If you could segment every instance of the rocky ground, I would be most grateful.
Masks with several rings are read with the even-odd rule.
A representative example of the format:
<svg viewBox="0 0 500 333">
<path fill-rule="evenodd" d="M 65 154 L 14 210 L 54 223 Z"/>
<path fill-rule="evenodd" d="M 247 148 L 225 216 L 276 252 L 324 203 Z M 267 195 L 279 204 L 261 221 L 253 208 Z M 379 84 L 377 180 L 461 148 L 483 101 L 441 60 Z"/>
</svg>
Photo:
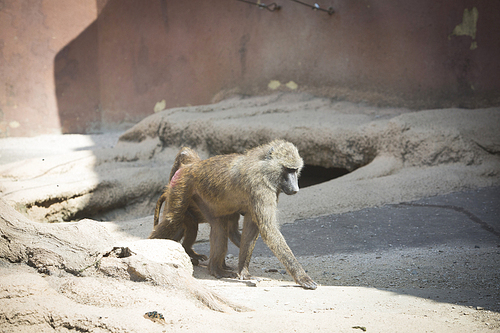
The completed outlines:
<svg viewBox="0 0 500 333">
<path fill-rule="evenodd" d="M 376 108 L 299 94 L 279 94 L 270 96 L 250 98 L 236 97 L 213 105 L 166 110 L 153 115 L 125 132 L 96 135 L 46 136 L 34 138 L 9 138 L 0 140 L 0 178 L 1 200 L 23 214 L 23 218 L 1 212 L 4 224 L 0 246 L 3 258 L 0 262 L 0 329 L 6 332 L 32 331 L 155 332 L 171 331 L 250 332 L 336 331 L 341 332 L 458 332 L 493 332 L 500 329 L 500 275 L 500 213 L 498 208 L 500 200 L 500 112 L 498 108 L 475 110 L 454 109 L 418 111 Z M 84 277 L 59 269 L 49 275 L 38 267 L 34 258 L 12 264 L 14 239 L 6 230 L 25 218 L 40 222 L 73 221 L 88 217 L 103 221 L 95 226 L 103 240 L 100 244 L 109 249 L 146 238 L 152 227 L 152 209 L 166 181 L 172 162 L 179 145 L 189 145 L 206 157 L 214 154 L 236 152 L 277 137 L 285 138 L 296 144 L 307 165 L 341 168 L 350 172 L 342 177 L 302 189 L 296 196 L 280 196 L 279 220 L 288 243 L 311 277 L 322 285 L 315 291 L 299 289 L 264 244 L 259 239 L 250 268 L 256 279 L 251 281 L 217 280 L 209 276 L 203 263 L 194 269 L 195 282 L 165 281 L 170 271 L 148 261 L 151 250 L 145 250 L 143 257 L 117 259 L 107 266 L 86 265 Z M 246 311 L 226 313 L 210 310 L 190 286 L 199 283 L 231 302 L 241 306 Z M 129 267 L 123 271 L 142 271 L 143 279 L 109 275 L 111 267 Z M 208 254 L 207 229 L 205 225 L 200 232 L 196 250 Z M 229 248 L 228 264 L 236 268 L 237 248 Z M 161 313 L 165 319 L 155 321 L 143 314 L 155 311 Z M 40 240 L 56 231 L 51 228 L 38 233 Z M 68 244 L 82 242 L 78 236 Z"/>
</svg>

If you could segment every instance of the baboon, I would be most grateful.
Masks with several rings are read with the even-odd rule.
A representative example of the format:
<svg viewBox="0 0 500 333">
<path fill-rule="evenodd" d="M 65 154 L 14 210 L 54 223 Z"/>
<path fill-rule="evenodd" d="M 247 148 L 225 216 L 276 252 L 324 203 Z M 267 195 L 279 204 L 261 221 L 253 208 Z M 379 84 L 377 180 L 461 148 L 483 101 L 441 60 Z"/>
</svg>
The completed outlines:
<svg viewBox="0 0 500 333">
<path fill-rule="evenodd" d="M 182 147 L 176 156 L 169 178 L 169 183 L 160 197 L 157 202 L 154 215 L 154 229 L 149 238 L 156 238 L 171 239 L 176 241 L 180 241 L 184 237 L 182 244 L 186 252 L 190 257 L 193 264 L 198 265 L 200 260 L 207 260 L 207 256 L 194 252 L 193 245 L 197 236 L 198 228 L 198 224 L 207 222 L 207 221 L 193 202 L 186 212 L 181 224 L 177 230 L 170 229 L 169 232 L 165 232 L 166 223 L 165 218 L 168 207 L 165 203 L 162 222 L 158 225 L 161 208 L 165 201 L 166 204 L 171 188 L 175 186 L 177 178 L 177 171 L 186 165 L 200 161 L 201 159 L 195 151 L 187 147 Z M 228 236 L 236 246 L 240 246 L 241 235 L 238 229 L 238 225 L 239 215 L 238 218 L 232 221 L 228 228 Z M 224 267 L 227 268 L 224 260 Z"/>
<path fill-rule="evenodd" d="M 172 179 L 177 171 L 184 165 L 190 164 L 201 160 L 198 154 L 193 150 L 187 147 L 182 147 L 177 154 L 169 176 L 169 184 L 166 186 L 164 191 L 158 200 L 155 208 L 154 219 L 154 226 L 155 228 L 159 221 L 160 211 L 162 206 L 168 197 L 169 191 L 168 189 L 169 185 L 174 185 L 175 179 L 173 184 Z M 179 241 L 183 237 L 184 233 L 184 225 L 179 231 L 173 240 Z M 166 211 L 166 206 L 163 210 Z"/>
<path fill-rule="evenodd" d="M 182 225 L 188 210 L 195 204 L 211 225 L 209 272 L 216 277 L 236 277 L 235 273 L 224 270 L 224 261 L 227 250 L 227 235 L 231 225 L 240 214 L 244 214 L 244 224 L 241 239 L 238 268 L 240 279 L 250 279 L 248 267 L 255 244 L 259 235 L 280 261 L 298 284 L 307 289 L 316 289 L 317 285 L 306 273 L 288 246 L 277 225 L 276 216 L 278 197 L 281 192 L 291 196 L 299 191 L 298 178 L 303 165 L 303 161 L 294 145 L 283 140 L 276 140 L 270 143 L 249 150 L 244 154 L 219 155 L 184 166 L 178 172 L 178 176 L 168 196 L 163 233 L 170 234 Z"/>
</svg>

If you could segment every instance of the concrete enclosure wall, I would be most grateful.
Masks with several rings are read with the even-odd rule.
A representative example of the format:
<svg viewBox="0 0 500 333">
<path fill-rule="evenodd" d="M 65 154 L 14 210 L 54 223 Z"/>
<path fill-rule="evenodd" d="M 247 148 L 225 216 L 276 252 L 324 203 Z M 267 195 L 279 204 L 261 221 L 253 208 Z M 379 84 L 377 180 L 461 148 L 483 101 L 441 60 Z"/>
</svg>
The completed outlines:
<svg viewBox="0 0 500 333">
<path fill-rule="evenodd" d="M 49 133 L 86 133 L 127 126 L 163 108 L 210 103 L 235 93 L 254 95 L 278 91 L 305 91 L 318 95 L 383 105 L 417 108 L 458 107 L 482 107 L 500 104 L 500 1 L 465 1 L 328 0 L 304 1 L 335 9 L 335 14 L 312 10 L 291 0 L 275 0 L 282 9 L 272 12 L 237 0 L 145 1 L 121 0 L 0 0 L 0 136 L 19 136 Z"/>
</svg>

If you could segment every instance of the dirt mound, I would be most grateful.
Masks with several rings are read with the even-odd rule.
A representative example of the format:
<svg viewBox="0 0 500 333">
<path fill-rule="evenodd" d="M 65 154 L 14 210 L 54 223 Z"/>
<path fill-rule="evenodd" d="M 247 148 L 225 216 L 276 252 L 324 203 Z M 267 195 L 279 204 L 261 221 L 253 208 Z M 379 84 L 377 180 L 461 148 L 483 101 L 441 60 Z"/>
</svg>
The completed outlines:
<svg viewBox="0 0 500 333">
<path fill-rule="evenodd" d="M 0 166 L 0 186 L 3 198 L 36 221 L 69 221 L 87 217 L 104 220 L 139 218 L 152 214 L 156 200 L 168 179 L 169 170 L 176 152 L 182 145 L 194 147 L 203 158 L 215 154 L 239 152 L 277 138 L 289 140 L 297 146 L 306 165 L 341 169 L 352 173 L 321 185 L 321 190 L 335 196 L 337 184 L 348 182 L 350 196 L 343 198 L 332 208 L 323 207 L 322 199 L 307 202 L 307 207 L 311 207 L 311 213 L 305 214 L 301 207 L 302 217 L 339 212 L 338 208 L 346 206 L 356 209 L 381 204 L 416 199 L 426 195 L 433 195 L 457 190 L 498 184 L 500 177 L 499 167 L 500 145 L 500 108 L 472 110 L 449 109 L 414 112 L 404 109 L 377 108 L 313 97 L 306 94 L 278 94 L 270 96 L 247 98 L 237 97 L 212 105 L 172 109 L 157 113 L 145 119 L 121 135 L 117 144 L 112 148 L 97 149 L 90 147 L 79 147 L 72 152 L 67 151 L 62 155 L 49 155 L 7 164 Z M 378 181 L 386 176 L 391 186 L 382 186 L 381 190 L 384 194 L 379 201 L 367 200 L 365 205 L 354 198 L 372 197 L 366 180 Z M 426 179 L 416 177 L 426 167 Z M 401 186 L 393 188 L 398 181 Z"/>
</svg>

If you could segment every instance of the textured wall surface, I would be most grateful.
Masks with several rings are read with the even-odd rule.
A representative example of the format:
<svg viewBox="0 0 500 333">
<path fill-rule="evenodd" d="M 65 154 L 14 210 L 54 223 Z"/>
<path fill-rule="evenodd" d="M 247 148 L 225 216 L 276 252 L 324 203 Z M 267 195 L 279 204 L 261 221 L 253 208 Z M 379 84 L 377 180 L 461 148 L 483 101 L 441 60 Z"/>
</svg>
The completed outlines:
<svg viewBox="0 0 500 333">
<path fill-rule="evenodd" d="M 57 53 L 91 24 L 97 17 L 96 1 L 64 0 L 39 1 L 15 0 L 1 0 L 0 5 L 0 136 L 22 136 L 60 132 L 59 110 L 55 92 L 54 67 L 54 60 Z"/>
<path fill-rule="evenodd" d="M 0 136 L 33 135 L 47 133 L 85 133 L 125 127 L 158 110 L 171 107 L 209 103 L 234 93 L 254 95 L 277 91 L 303 91 L 338 99 L 414 108 L 432 108 L 454 106 L 472 108 L 499 105 L 500 85 L 500 2 L 455 1 L 451 0 L 414 2 L 361 0 L 355 1 L 327 0 L 315 1 L 323 8 L 333 7 L 334 15 L 313 10 L 289 0 L 276 0 L 282 9 L 272 12 L 236 0 L 148 1 L 115 0 L 79 1 L 58 0 L 28 1 L 1 0 L 0 8 Z"/>
</svg>

